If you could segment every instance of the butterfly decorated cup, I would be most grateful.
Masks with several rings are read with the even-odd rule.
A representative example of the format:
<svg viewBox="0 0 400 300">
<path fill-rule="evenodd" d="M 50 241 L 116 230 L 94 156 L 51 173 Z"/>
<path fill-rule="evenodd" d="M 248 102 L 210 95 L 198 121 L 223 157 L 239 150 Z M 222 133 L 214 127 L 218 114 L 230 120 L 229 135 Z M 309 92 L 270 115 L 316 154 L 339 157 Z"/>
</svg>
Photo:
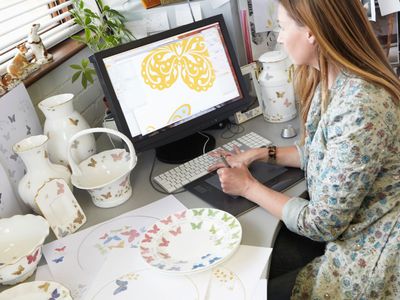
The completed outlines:
<svg viewBox="0 0 400 300">
<path fill-rule="evenodd" d="M 131 197 L 132 193 L 132 189 L 130 181 L 130 174 L 137 162 L 137 156 L 131 141 L 126 136 L 119 132 L 108 128 L 92 128 L 83 130 L 72 136 L 69 142 L 69 149 L 76 139 L 86 134 L 99 133 L 107 133 L 121 138 L 128 145 L 128 152 L 124 149 L 117 149 L 107 150 L 93 155 L 78 164 L 72 159 L 71 152 L 68 150 L 68 156 L 69 164 L 72 170 L 71 180 L 73 185 L 80 189 L 87 190 L 91 196 L 93 202 L 96 206 L 104 208 L 114 207 L 123 203 Z"/>
<path fill-rule="evenodd" d="M 49 226 L 47 222 L 43 217 L 29 214 L 25 215 L 16 215 L 10 218 L 6 218 L 0 219 L 0 283 L 4 285 L 13 285 L 23 281 L 33 274 L 42 256 L 42 246 L 49 233 Z"/>
</svg>

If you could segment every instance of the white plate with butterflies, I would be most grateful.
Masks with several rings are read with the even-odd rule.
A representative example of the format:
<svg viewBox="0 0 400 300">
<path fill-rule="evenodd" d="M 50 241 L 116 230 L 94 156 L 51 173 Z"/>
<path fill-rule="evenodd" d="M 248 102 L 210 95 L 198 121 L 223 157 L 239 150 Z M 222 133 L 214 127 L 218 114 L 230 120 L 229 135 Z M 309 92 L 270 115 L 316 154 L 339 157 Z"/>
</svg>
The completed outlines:
<svg viewBox="0 0 400 300">
<path fill-rule="evenodd" d="M 48 281 L 34 281 L 20 284 L 16 286 L 6 290 L 0 293 L 0 300 L 7 300 L 11 299 L 16 300 L 27 300 L 25 299 L 34 300 L 44 300 L 42 299 L 51 300 L 73 300 L 68 289 L 60 284 L 56 282 Z"/>
<path fill-rule="evenodd" d="M 57 238 L 61 238 L 78 230 L 86 221 L 86 216 L 69 188 L 67 183 L 62 179 L 52 179 L 43 185 L 38 191 L 35 197 L 35 201 L 42 213 L 49 223 L 49 224 Z"/>
<path fill-rule="evenodd" d="M 172 274 L 191 274 L 209 269 L 217 265 L 230 257 L 240 245 L 242 234 L 242 229 L 238 220 L 233 216 L 225 211 L 209 208 L 201 208 L 197 209 L 191 209 L 172 214 L 156 223 L 148 229 L 140 243 L 140 252 L 143 259 L 151 266 L 165 273 Z"/>
</svg>

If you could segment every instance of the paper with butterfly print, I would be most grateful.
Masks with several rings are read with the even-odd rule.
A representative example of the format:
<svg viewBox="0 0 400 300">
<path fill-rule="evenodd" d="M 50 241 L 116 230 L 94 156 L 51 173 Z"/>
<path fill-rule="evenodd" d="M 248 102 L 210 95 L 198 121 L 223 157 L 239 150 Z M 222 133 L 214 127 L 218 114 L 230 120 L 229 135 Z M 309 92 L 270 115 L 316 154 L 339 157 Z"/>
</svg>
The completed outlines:
<svg viewBox="0 0 400 300">
<path fill-rule="evenodd" d="M 230 214 L 221 210 L 210 208 L 199 208 L 186 210 L 174 213 L 156 223 L 148 229 L 140 243 L 140 252 L 144 260 L 152 267 L 166 274 L 191 274 L 203 271 L 212 268 L 226 260 L 235 253 L 240 244 L 242 236 L 242 229 L 238 220 Z"/>
<path fill-rule="evenodd" d="M 140 240 L 144 237 L 144 233 L 150 225 L 162 219 L 166 216 L 178 211 L 186 209 L 174 196 L 167 196 L 167 197 L 140 208 L 136 209 L 104 222 L 74 233 L 65 237 L 47 244 L 43 246 L 43 253 L 53 276 L 55 280 L 67 286 L 71 291 L 74 300 L 85 299 L 83 296 L 87 288 L 88 284 L 92 282 L 94 277 L 110 253 L 116 250 L 125 249 L 136 251 Z"/>
<path fill-rule="evenodd" d="M 62 179 L 52 179 L 43 185 L 38 191 L 34 199 L 41 212 L 48 222 L 55 235 L 58 239 L 66 236 L 78 230 L 86 221 L 86 217 L 82 209 L 69 188 L 67 183 Z"/>
<path fill-rule="evenodd" d="M 17 197 L 19 196 L 17 192 L 19 180 L 23 177 L 25 169 L 25 165 L 16 153 L 13 152 L 12 147 L 14 144 L 27 137 L 33 135 L 42 134 L 42 128 L 28 93 L 24 85 L 22 83 L 0 98 L 0 162 L 4 168 Z M 27 213 L 27 209 L 23 204 L 21 200 L 20 206 Z"/>
<path fill-rule="evenodd" d="M 132 255 L 133 252 L 125 250 L 116 251 L 109 255 L 107 260 L 91 284 L 85 297 L 86 300 L 139 299 L 164 300 L 166 299 L 189 300 L 201 300 L 205 299 L 211 274 L 207 272 L 193 275 L 183 276 L 167 276 L 149 267 L 140 256 L 138 250 Z"/>
</svg>

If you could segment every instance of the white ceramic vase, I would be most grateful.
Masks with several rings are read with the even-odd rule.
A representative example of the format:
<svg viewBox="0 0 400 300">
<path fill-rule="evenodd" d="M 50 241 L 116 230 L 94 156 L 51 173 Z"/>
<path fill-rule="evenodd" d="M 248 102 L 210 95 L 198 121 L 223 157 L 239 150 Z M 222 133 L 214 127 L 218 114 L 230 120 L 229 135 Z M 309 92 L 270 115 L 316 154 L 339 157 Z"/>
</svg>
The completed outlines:
<svg viewBox="0 0 400 300">
<path fill-rule="evenodd" d="M 67 166 L 68 164 L 68 157 L 67 152 L 69 139 L 76 133 L 84 129 L 91 128 L 81 114 L 74 110 L 73 105 L 74 94 L 60 94 L 45 99 L 38 104 L 39 107 L 46 117 L 44 125 L 44 132 L 49 138 L 47 148 L 50 158 L 53 163 L 61 164 Z M 76 161 L 81 161 L 96 153 L 96 147 L 95 140 L 93 135 L 85 135 L 79 139 L 72 145 L 71 154 Z"/>
<path fill-rule="evenodd" d="M 48 137 L 45 135 L 36 135 L 24 139 L 17 143 L 13 147 L 13 151 L 20 156 L 26 167 L 26 174 L 21 179 L 18 185 L 18 192 L 23 202 L 30 206 L 36 213 L 41 214 L 41 213 L 35 201 L 35 197 L 39 189 L 48 181 L 55 178 L 62 178 L 67 182 L 71 190 L 73 189 L 70 179 L 71 174 L 68 168 L 64 166 L 51 163 L 46 150 L 46 145 L 48 141 Z"/>
<path fill-rule="evenodd" d="M 263 64 L 263 69 L 259 77 L 259 81 L 261 88 L 261 97 L 260 105 L 262 109 L 265 121 L 277 123 L 284 122 L 295 118 L 297 114 L 292 77 L 292 66 L 288 60 L 287 54 L 280 50 L 267 52 L 260 56 L 259 61 Z"/>
</svg>

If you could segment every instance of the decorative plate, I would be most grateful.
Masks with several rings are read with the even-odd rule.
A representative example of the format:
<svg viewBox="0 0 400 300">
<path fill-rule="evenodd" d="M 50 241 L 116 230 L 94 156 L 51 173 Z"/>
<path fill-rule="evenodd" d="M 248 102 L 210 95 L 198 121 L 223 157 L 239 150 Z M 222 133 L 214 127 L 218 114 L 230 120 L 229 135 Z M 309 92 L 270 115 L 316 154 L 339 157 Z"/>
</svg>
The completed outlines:
<svg viewBox="0 0 400 300">
<path fill-rule="evenodd" d="M 140 252 L 143 259 L 150 265 L 166 273 L 173 274 L 190 274 L 196 272 L 203 271 L 215 266 L 230 257 L 240 245 L 242 233 L 242 229 L 238 220 L 233 216 L 225 211 L 209 208 L 201 208 L 199 209 L 191 209 L 175 213 L 156 223 L 149 227 L 140 243 Z"/>
<path fill-rule="evenodd" d="M 54 300 L 72 300 L 69 290 L 60 284 L 56 282 L 48 281 L 34 281 L 30 282 L 22 283 L 12 288 L 6 290 L 0 293 L 0 300 L 7 300 L 11 299 L 16 300 L 27 300 L 25 299 L 34 300 L 41 300 L 45 299 Z"/>
<path fill-rule="evenodd" d="M 54 233 L 58 239 L 66 236 L 78 230 L 86 221 L 86 216 L 69 188 L 67 183 L 62 179 L 52 179 L 43 185 L 38 191 L 35 197 L 35 201 L 42 213 L 49 223 Z"/>
</svg>

